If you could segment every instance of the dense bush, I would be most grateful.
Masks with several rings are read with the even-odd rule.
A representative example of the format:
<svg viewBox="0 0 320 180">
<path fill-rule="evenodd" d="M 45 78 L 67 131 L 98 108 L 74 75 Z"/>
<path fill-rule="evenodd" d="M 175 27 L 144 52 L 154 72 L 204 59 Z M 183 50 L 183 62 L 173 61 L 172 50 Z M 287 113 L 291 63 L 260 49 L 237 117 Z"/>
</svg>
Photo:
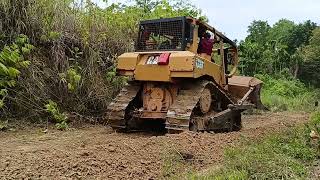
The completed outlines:
<svg viewBox="0 0 320 180">
<path fill-rule="evenodd" d="M 299 72 L 299 77 L 304 83 L 313 85 L 314 86 L 320 88 L 320 76 L 319 72 L 320 68 L 320 28 L 318 27 L 313 31 L 313 35 L 310 39 L 310 44 L 302 48 L 301 53 L 304 62 L 301 66 L 301 68 Z"/>
<path fill-rule="evenodd" d="M 307 129 L 310 134 L 309 145 L 310 145 L 317 149 L 318 155 L 320 155 L 320 111 L 316 111 L 311 117 L 311 122 L 307 125 Z"/>
<path fill-rule="evenodd" d="M 309 46 L 310 40 L 314 36 L 316 36 L 313 31 L 317 27 L 316 23 L 309 21 L 303 22 L 305 23 L 296 24 L 292 21 L 281 19 L 272 26 L 269 25 L 267 21 L 253 21 L 248 28 L 249 35 L 244 39 L 246 40 L 240 42 L 241 58 L 240 71 L 244 74 L 252 76 L 256 74 L 278 74 L 287 69 L 288 71 L 293 77 L 298 78 L 299 72 L 301 73 L 300 69 L 308 58 L 305 54 L 303 50 L 305 46 Z"/>
<path fill-rule="evenodd" d="M 46 110 L 54 120 L 56 124 L 57 129 L 58 129 L 62 130 L 67 128 L 68 127 L 67 122 L 68 118 L 66 114 L 65 113 L 61 113 L 58 107 L 57 103 L 53 102 L 54 101 L 49 100 L 48 104 L 45 105 Z"/>
<path fill-rule="evenodd" d="M 290 75 L 280 75 L 273 77 L 269 75 L 263 75 L 259 74 L 255 76 L 264 82 L 262 90 L 261 98 L 264 105 L 266 105 L 270 110 L 275 111 L 295 110 L 306 111 L 311 111 L 318 108 L 315 106 L 315 102 L 320 98 L 320 94 L 319 90 L 310 87 L 308 87 L 300 81 L 291 77 L 290 79 Z"/>
<path fill-rule="evenodd" d="M 27 60 L 27 56 L 29 55 L 31 51 L 34 47 L 33 45 L 29 44 L 29 40 L 26 36 L 22 35 L 19 35 L 15 40 L 13 44 L 9 45 L 5 45 L 3 48 L 0 52 L 0 110 L 4 105 L 4 101 L 7 96 L 9 96 L 9 94 L 8 90 L 15 87 L 17 83 L 17 79 L 21 73 L 22 68 L 26 68 L 30 65 L 30 61 Z"/>
<path fill-rule="evenodd" d="M 117 3 L 104 8 L 96 6 L 92 1 L 62 0 L 1 0 L 0 5 L 0 52 L 5 53 L 12 51 L 16 57 L 15 39 L 20 37 L 20 34 L 24 34 L 30 39 L 30 43 L 36 47 L 29 56 L 29 61 L 24 62 L 20 57 L 21 63 L 30 66 L 19 73 L 20 69 L 10 65 L 8 72 L 1 63 L 1 84 L 5 81 L 5 85 L 0 86 L 0 106 L 0 116 L 6 118 L 10 117 L 17 118 L 38 119 L 42 116 L 47 116 L 48 107 L 44 106 L 49 102 L 55 102 L 60 112 L 74 112 L 82 115 L 103 116 L 107 105 L 122 86 L 126 80 L 115 76 L 116 57 L 126 51 L 132 51 L 137 34 L 137 23 L 143 19 L 189 15 L 199 17 L 202 13 L 188 2 L 179 0 L 167 1 L 158 0 L 142 1 L 134 1 L 128 5 Z M 31 45 L 21 47 L 23 58 L 29 52 Z"/>
</svg>

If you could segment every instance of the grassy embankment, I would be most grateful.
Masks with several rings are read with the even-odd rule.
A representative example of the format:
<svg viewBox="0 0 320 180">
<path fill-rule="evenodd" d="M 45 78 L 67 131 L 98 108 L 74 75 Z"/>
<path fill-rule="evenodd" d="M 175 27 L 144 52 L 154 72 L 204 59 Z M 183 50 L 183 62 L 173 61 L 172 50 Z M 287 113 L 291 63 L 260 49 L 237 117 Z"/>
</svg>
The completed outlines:
<svg viewBox="0 0 320 180">
<path fill-rule="evenodd" d="M 314 165 L 319 159 L 320 151 L 319 147 L 320 143 L 319 139 L 312 139 L 310 134 L 313 130 L 313 136 L 318 136 L 320 132 L 320 112 L 318 107 L 315 107 L 315 102 L 319 97 L 317 89 L 308 88 L 302 83 L 296 80 L 283 78 L 272 78 L 269 76 L 263 76 L 259 75 L 258 78 L 262 79 L 265 84 L 262 93 L 262 102 L 272 111 L 302 111 L 313 112 L 310 122 L 305 125 L 284 130 L 283 132 L 271 135 L 255 141 L 244 139 L 237 147 L 230 147 L 225 150 L 224 162 L 221 166 L 213 168 L 205 173 L 200 173 L 196 172 L 188 174 L 185 178 L 192 179 L 305 179 L 312 176 Z M 164 167 L 169 167 L 172 177 L 181 176 L 181 175 L 170 168 L 180 167 L 178 156 L 170 156 L 175 158 L 165 161 Z"/>
<path fill-rule="evenodd" d="M 318 136 L 320 132 L 320 113 L 319 108 L 315 106 L 315 102 L 319 99 L 319 95 L 318 90 L 306 87 L 304 84 L 296 80 L 283 78 L 272 78 L 269 76 L 258 76 L 265 84 L 262 93 L 262 102 L 272 111 L 301 111 L 314 112 L 311 118 L 310 123 L 303 126 L 288 129 L 281 133 L 270 135 L 261 140 L 251 141 L 245 140 L 239 146 L 225 149 L 225 160 L 222 167 L 206 174 L 198 175 L 191 175 L 189 179 L 304 179 L 312 176 L 313 166 L 319 159 L 320 152 L 319 145 L 319 139 L 312 139 L 309 133 L 314 132 L 313 136 Z"/>
<path fill-rule="evenodd" d="M 239 146 L 226 149 L 224 156 L 225 160 L 221 168 L 213 170 L 205 174 L 190 175 L 188 179 L 307 179 L 314 176 L 314 167 L 319 160 L 319 138 L 312 139 L 309 132 L 314 131 L 316 137 L 319 133 L 320 127 L 320 113 L 318 112 L 313 115 L 309 124 L 304 126 L 286 130 L 286 131 L 278 134 L 274 134 L 264 138 L 263 140 L 255 141 L 245 141 Z"/>
<path fill-rule="evenodd" d="M 267 75 L 256 75 L 259 79 L 263 80 L 264 84 L 261 95 L 262 101 L 271 111 L 300 111 L 313 112 L 319 108 L 315 106 L 316 101 L 319 101 L 320 93 L 320 89 L 315 89 L 311 87 L 308 87 L 304 84 L 298 80 L 292 78 L 284 77 L 273 78 Z"/>
</svg>

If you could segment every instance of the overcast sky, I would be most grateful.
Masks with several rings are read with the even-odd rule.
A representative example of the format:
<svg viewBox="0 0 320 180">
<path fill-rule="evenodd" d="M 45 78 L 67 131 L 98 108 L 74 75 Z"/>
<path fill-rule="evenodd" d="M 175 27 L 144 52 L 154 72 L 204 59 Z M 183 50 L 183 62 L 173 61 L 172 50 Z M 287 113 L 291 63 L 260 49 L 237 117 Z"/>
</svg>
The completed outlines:
<svg viewBox="0 0 320 180">
<path fill-rule="evenodd" d="M 209 24 L 215 27 L 220 31 L 223 32 L 232 39 L 236 39 L 240 40 L 245 38 L 247 34 L 247 28 L 253 20 L 267 20 L 272 25 L 280 19 L 284 18 L 298 22 L 303 22 L 309 19 L 316 23 L 320 24 L 320 0 L 231 0 L 225 1 L 219 0 L 191 0 L 198 8 L 202 9 L 204 14 L 209 18 Z M 117 2 L 125 3 L 129 0 L 109 0 L 108 3 Z M 101 0 L 92 0 L 101 6 L 106 6 Z"/>
</svg>

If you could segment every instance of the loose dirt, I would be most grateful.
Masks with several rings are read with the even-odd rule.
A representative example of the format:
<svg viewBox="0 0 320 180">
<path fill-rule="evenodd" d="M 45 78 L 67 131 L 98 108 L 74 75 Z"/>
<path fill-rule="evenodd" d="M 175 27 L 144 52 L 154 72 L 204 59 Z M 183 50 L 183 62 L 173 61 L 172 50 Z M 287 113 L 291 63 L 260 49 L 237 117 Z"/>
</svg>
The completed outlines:
<svg viewBox="0 0 320 180">
<path fill-rule="evenodd" d="M 223 151 L 225 147 L 236 145 L 241 139 L 248 138 L 258 139 L 268 134 L 281 131 L 287 127 L 307 122 L 309 117 L 308 113 L 265 113 L 260 115 L 247 115 L 243 117 L 243 128 L 240 132 L 236 132 L 221 134 L 185 132 L 180 134 L 175 134 L 157 135 L 145 133 L 131 133 L 127 134 L 115 132 L 110 128 L 98 125 L 77 129 L 73 129 L 63 132 L 55 130 L 52 128 L 45 134 L 42 129 L 32 128 L 28 130 L 18 130 L 14 132 L 0 132 L 0 179 L 73 179 L 157 179 L 165 177 L 169 174 L 174 172 L 178 168 L 174 167 L 179 165 L 179 173 L 185 173 L 191 170 L 195 171 L 205 169 L 223 162 Z M 180 164 L 175 163 L 176 159 Z"/>
</svg>

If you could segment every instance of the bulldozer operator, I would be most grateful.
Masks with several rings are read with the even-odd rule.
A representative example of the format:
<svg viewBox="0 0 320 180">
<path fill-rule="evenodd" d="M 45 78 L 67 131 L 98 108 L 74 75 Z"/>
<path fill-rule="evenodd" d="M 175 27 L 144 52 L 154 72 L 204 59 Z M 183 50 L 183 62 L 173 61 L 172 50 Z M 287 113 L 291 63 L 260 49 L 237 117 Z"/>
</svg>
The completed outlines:
<svg viewBox="0 0 320 180">
<path fill-rule="evenodd" d="M 213 46 L 215 42 L 214 37 L 212 40 L 211 35 L 209 32 L 205 32 L 203 36 L 200 41 L 199 45 L 198 52 L 200 55 L 201 56 L 207 59 L 211 59 L 212 62 L 214 62 L 214 59 L 212 58 Z"/>
</svg>

